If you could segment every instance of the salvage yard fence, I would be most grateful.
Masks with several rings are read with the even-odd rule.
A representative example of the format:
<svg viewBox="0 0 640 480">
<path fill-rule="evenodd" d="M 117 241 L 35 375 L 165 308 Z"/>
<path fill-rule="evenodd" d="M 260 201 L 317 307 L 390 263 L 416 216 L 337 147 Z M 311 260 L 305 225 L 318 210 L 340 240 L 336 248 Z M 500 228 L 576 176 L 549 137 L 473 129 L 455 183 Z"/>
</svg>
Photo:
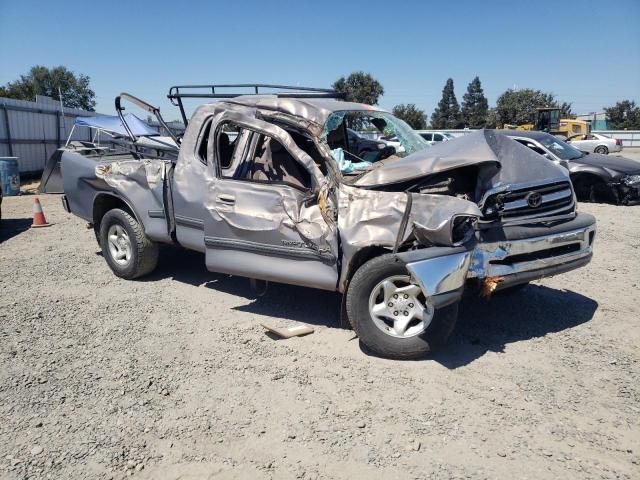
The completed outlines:
<svg viewBox="0 0 640 480">
<path fill-rule="evenodd" d="M 38 96 L 34 102 L 4 98 L 0 98 L 0 156 L 18 157 L 18 165 L 20 173 L 35 173 L 42 171 L 48 158 L 52 155 L 54 151 L 65 143 L 77 116 L 95 116 L 100 114 L 79 109 L 65 108 L 61 110 L 60 103 L 47 97 Z M 91 131 L 87 128 L 76 128 L 71 140 L 91 141 Z"/>
<path fill-rule="evenodd" d="M 593 130 L 592 133 L 601 134 L 616 139 L 621 139 L 623 147 L 633 148 L 634 147 L 640 147 L 640 130 Z M 474 131 L 473 129 L 444 129 L 442 130 L 420 130 L 426 132 L 440 132 L 449 133 L 456 137 L 465 135 Z"/>
<path fill-rule="evenodd" d="M 604 135 L 617 139 L 621 139 L 623 147 L 640 147 L 640 131 L 622 130 L 594 130 L 591 132 Z"/>
<path fill-rule="evenodd" d="M 592 133 L 601 134 L 616 139 L 621 139 L 623 147 L 627 148 L 640 147 L 640 130 L 593 130 Z M 443 130 L 423 130 L 426 132 L 442 132 L 449 133 L 457 137 L 473 132 L 475 130 L 469 129 L 445 129 Z"/>
</svg>

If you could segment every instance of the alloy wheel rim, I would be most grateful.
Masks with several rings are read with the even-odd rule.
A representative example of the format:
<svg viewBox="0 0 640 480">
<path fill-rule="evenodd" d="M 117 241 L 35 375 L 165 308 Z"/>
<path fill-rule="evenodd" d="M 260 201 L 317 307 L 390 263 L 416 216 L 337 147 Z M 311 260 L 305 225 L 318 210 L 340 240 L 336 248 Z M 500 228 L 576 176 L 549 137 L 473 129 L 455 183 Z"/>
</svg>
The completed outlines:
<svg viewBox="0 0 640 480">
<path fill-rule="evenodd" d="M 400 275 L 386 278 L 379 282 L 373 289 L 369 298 L 369 312 L 375 325 L 386 334 L 396 338 L 409 338 L 420 334 L 428 327 L 433 319 L 434 311 L 433 305 L 424 296 L 419 286 L 413 283 L 409 276 Z"/>
<path fill-rule="evenodd" d="M 110 256 L 118 265 L 125 266 L 131 261 L 132 252 L 131 241 L 125 229 L 116 223 L 109 228 L 107 237 Z"/>
</svg>

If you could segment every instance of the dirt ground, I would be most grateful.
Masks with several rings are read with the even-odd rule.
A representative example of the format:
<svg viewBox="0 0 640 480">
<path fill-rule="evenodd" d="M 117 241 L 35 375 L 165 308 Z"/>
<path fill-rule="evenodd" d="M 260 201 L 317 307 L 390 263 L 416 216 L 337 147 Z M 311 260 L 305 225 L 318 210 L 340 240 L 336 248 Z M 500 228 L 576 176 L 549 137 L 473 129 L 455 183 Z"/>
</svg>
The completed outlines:
<svg viewBox="0 0 640 480">
<path fill-rule="evenodd" d="M 633 160 L 640 161 L 640 148 L 636 147 L 630 148 L 632 147 L 626 147 L 620 152 L 611 154 L 611 155 L 623 157 Z"/>
<path fill-rule="evenodd" d="M 57 195 L 40 197 L 51 228 L 30 229 L 33 196 L 4 198 L 0 258 L 0 478 L 102 479 L 127 477 L 172 479 L 237 478 L 265 479 L 582 478 L 638 479 L 640 470 L 640 208 L 582 204 L 578 208 L 596 215 L 598 222 L 594 261 L 586 268 L 533 284 L 517 294 L 464 300 L 458 324 L 449 344 L 429 360 L 405 362 L 384 360 L 364 354 L 352 332 L 337 328 L 339 297 L 332 293 L 273 284 L 265 297 L 253 298 L 246 279 L 207 273 L 202 255 L 167 247 L 162 252 L 158 270 L 141 281 L 121 281 L 109 271 L 91 232 L 79 218 L 64 213 Z M 312 336 L 274 341 L 258 324 L 265 321 L 285 325 L 300 321 L 316 327 Z"/>
</svg>

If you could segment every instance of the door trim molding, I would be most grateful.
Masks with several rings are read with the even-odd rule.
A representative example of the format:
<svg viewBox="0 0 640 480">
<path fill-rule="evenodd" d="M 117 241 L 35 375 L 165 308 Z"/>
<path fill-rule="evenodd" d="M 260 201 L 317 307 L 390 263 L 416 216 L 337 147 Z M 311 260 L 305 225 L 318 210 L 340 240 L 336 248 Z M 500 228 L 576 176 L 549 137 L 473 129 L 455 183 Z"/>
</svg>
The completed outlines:
<svg viewBox="0 0 640 480">
<path fill-rule="evenodd" d="M 175 215 L 175 221 L 177 225 L 178 225 L 204 230 L 204 221 L 199 219 L 179 215 Z"/>
<path fill-rule="evenodd" d="M 165 218 L 165 214 L 164 210 L 148 210 L 148 216 L 151 218 L 159 218 L 163 219 Z"/>
<path fill-rule="evenodd" d="M 205 236 L 204 241 L 206 247 L 238 250 L 267 255 L 308 260 L 319 260 L 331 264 L 335 263 L 335 257 L 329 252 L 314 250 L 313 247 L 306 247 L 284 246 L 260 243 L 244 240 Z"/>
</svg>

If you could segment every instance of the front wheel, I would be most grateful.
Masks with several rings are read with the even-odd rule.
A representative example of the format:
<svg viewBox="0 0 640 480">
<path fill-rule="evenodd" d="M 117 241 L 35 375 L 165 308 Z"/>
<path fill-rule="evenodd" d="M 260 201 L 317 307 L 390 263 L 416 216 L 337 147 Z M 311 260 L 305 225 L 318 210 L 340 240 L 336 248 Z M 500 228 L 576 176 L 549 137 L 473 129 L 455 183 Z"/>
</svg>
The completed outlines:
<svg viewBox="0 0 640 480">
<path fill-rule="evenodd" d="M 435 310 L 430 298 L 425 297 L 420 287 L 413 282 L 405 266 L 392 255 L 383 255 L 367 262 L 356 271 L 346 293 L 346 309 L 349 320 L 354 330 L 362 342 L 375 353 L 385 357 L 397 359 L 413 359 L 422 357 L 447 340 L 453 330 L 457 319 L 458 302 Z"/>
<path fill-rule="evenodd" d="M 112 209 L 105 214 L 100 224 L 100 245 L 104 256 L 109 266 L 117 276 L 127 279 L 133 279 L 147 274 L 155 269 L 158 259 L 158 246 L 146 236 L 142 227 L 128 212 L 120 209 Z"/>
</svg>

